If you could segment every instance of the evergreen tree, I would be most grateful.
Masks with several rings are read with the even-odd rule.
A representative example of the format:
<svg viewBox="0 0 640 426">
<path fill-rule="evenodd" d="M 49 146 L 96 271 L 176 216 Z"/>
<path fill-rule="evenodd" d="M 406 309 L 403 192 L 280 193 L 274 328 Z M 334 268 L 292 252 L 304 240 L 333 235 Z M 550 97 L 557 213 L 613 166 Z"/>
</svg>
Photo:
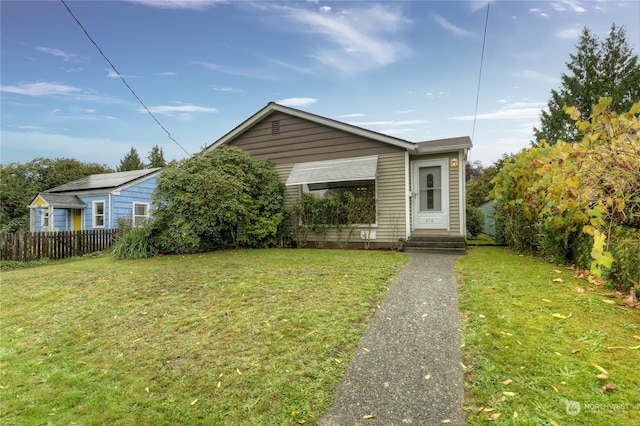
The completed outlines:
<svg viewBox="0 0 640 426">
<path fill-rule="evenodd" d="M 130 171 L 144 169 L 145 167 L 144 163 L 141 160 L 135 148 L 131 146 L 131 150 L 121 159 L 120 164 L 117 168 L 118 172 Z"/>
<path fill-rule="evenodd" d="M 543 139 L 553 145 L 560 139 L 570 142 L 580 141 L 580 136 L 573 122 L 563 110 L 563 106 L 575 106 L 585 118 L 590 117 L 594 106 L 601 97 L 611 97 L 613 101 L 613 110 L 617 112 L 627 111 L 634 102 L 640 100 L 640 66 L 638 57 L 627 44 L 624 27 L 616 28 L 614 23 L 606 40 L 601 44 L 588 28 L 584 28 L 577 47 L 577 53 L 570 55 L 571 61 L 566 65 L 570 73 L 561 75 L 562 88 L 558 91 L 552 89 L 547 111 L 541 112 L 541 128 L 533 128 L 536 140 L 532 143 L 536 145 Z"/>
<path fill-rule="evenodd" d="M 163 149 L 156 144 L 151 150 L 147 158 L 149 162 L 148 168 L 165 167 L 166 165 L 166 161 L 164 158 Z"/>
</svg>

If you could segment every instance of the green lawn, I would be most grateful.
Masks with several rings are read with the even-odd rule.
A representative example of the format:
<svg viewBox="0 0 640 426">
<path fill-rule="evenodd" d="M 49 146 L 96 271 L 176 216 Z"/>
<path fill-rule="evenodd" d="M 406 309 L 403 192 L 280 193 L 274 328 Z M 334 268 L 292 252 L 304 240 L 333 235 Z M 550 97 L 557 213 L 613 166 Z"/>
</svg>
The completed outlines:
<svg viewBox="0 0 640 426">
<path fill-rule="evenodd" d="M 463 363 L 466 367 L 465 390 L 468 423 L 473 425 L 486 424 L 492 420 L 502 424 L 553 425 L 623 425 L 640 424 L 640 311 L 608 303 L 610 290 L 573 277 L 573 270 L 526 256 L 520 256 L 504 248 L 492 247 L 475 247 L 456 261 L 463 334 Z M 615 384 L 615 390 L 601 391 L 608 384 Z"/>
<path fill-rule="evenodd" d="M 0 425 L 105 425 L 245 424 L 250 425 L 313 424 L 330 403 L 332 392 L 388 284 L 407 259 L 404 254 L 395 252 L 331 250 L 272 250 L 223 251 L 199 255 L 163 256 L 141 261 L 115 261 L 108 257 L 48 263 L 44 266 L 2 272 L 0 287 Z"/>
</svg>

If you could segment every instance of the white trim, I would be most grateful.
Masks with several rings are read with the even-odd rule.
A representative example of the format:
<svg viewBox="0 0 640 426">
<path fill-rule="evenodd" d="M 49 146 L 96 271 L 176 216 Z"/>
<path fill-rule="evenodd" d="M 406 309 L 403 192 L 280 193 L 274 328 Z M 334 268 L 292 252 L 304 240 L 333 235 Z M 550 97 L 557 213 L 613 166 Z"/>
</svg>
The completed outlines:
<svg viewBox="0 0 640 426">
<path fill-rule="evenodd" d="M 95 200 L 93 201 L 92 202 L 92 229 L 105 228 L 106 226 L 107 217 L 106 206 L 106 201 L 104 200 Z M 101 226 L 97 225 L 96 220 L 97 216 L 96 212 L 97 210 L 96 205 L 101 203 L 103 206 L 103 211 L 102 215 L 103 223 Z"/>
<path fill-rule="evenodd" d="M 136 217 L 142 217 L 144 216 L 139 216 L 135 215 L 136 205 L 143 205 L 146 207 L 143 221 L 149 218 L 150 210 L 150 203 L 146 202 L 133 201 L 132 204 L 132 219 L 131 217 L 132 222 L 132 226 L 136 227 L 137 226 L 141 226 L 141 224 L 137 225 L 136 225 L 135 221 Z"/>
<path fill-rule="evenodd" d="M 410 183 L 411 182 L 410 175 L 410 163 L 409 152 L 405 150 L 405 229 L 405 238 L 407 239 L 410 237 L 412 228 L 411 211 L 411 198 L 412 200 Z"/>
<path fill-rule="evenodd" d="M 459 176 L 459 188 L 460 228 L 461 235 L 466 237 L 466 170 L 466 156 L 462 153 L 466 151 L 466 149 L 458 152 Z"/>
<path fill-rule="evenodd" d="M 413 213 L 412 221 L 413 229 L 434 229 L 450 231 L 450 201 L 449 183 L 450 162 L 449 157 L 415 161 L 412 164 L 412 193 L 413 197 L 412 201 Z M 427 213 L 418 213 L 417 206 L 419 202 L 419 179 L 417 175 L 421 167 L 434 167 L 441 166 L 441 209 L 439 212 Z M 434 222 L 425 223 L 421 226 L 416 226 L 421 217 Z M 442 218 L 442 224 L 437 222 L 440 217 Z"/>
<path fill-rule="evenodd" d="M 206 152 L 212 150 L 234 139 L 240 135 L 267 116 L 276 111 L 284 113 L 336 129 L 367 138 L 399 147 L 409 150 L 415 150 L 417 146 L 415 143 L 368 130 L 307 112 L 270 102 L 270 103 L 212 144 L 205 148 Z"/>
</svg>

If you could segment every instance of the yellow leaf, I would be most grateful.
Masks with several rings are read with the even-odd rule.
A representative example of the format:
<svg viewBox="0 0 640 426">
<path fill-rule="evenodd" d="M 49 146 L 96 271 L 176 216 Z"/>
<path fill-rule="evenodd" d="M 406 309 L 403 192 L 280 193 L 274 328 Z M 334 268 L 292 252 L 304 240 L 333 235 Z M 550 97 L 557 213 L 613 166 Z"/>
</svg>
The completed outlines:
<svg viewBox="0 0 640 426">
<path fill-rule="evenodd" d="M 554 392 L 559 393 L 558 389 L 553 385 L 549 385 L 556 391 Z"/>
<path fill-rule="evenodd" d="M 296 411 L 292 411 L 291 414 L 291 416 L 295 416 L 300 412 Z"/>
<path fill-rule="evenodd" d="M 518 412 L 516 411 L 514 411 L 513 416 L 513 418 L 518 418 Z"/>
<path fill-rule="evenodd" d="M 607 375 L 609 374 L 604 368 L 594 363 L 593 365 L 592 363 L 593 366 L 603 373 Z"/>
<path fill-rule="evenodd" d="M 509 385 L 512 381 L 512 379 L 507 379 L 503 381 L 502 384 L 507 385 Z"/>
<path fill-rule="evenodd" d="M 640 349 L 640 345 L 636 346 L 630 347 L 628 348 L 634 350 Z"/>
<path fill-rule="evenodd" d="M 219 389 L 221 387 L 221 383 L 222 382 L 218 381 L 217 386 Z"/>
<path fill-rule="evenodd" d="M 369 415 L 365 415 L 364 414 L 363 419 L 374 419 L 375 417 L 375 415 L 371 414 L 367 414 Z"/>
<path fill-rule="evenodd" d="M 552 301 L 548 299 L 543 299 L 545 298 L 541 299 L 543 301 L 548 303 L 552 303 Z"/>
<path fill-rule="evenodd" d="M 552 314 L 553 317 L 561 319 L 566 319 L 567 317 L 567 316 L 557 313 Z"/>
<path fill-rule="evenodd" d="M 364 348 L 362 349 L 366 352 L 370 352 L 370 350 L 366 348 Z"/>
<path fill-rule="evenodd" d="M 502 414 L 500 413 L 494 413 L 489 416 L 490 421 L 491 420 L 496 420 L 500 418 Z"/>
<path fill-rule="evenodd" d="M 554 420 L 550 420 L 550 424 L 553 426 L 560 426 L 559 423 L 558 423 Z"/>
<path fill-rule="evenodd" d="M 306 422 L 306 420 L 304 419 L 299 419 L 298 422 L 298 424 L 305 424 Z"/>
<path fill-rule="evenodd" d="M 634 335 L 633 338 L 639 340 L 640 340 L 640 336 L 636 335 Z"/>
<path fill-rule="evenodd" d="M 513 392 L 509 392 L 506 391 L 502 392 L 503 395 L 508 396 L 515 396 L 515 393 Z"/>
<path fill-rule="evenodd" d="M 596 377 L 601 380 L 605 380 L 608 379 L 608 375 L 603 373 L 599 374 Z"/>
<path fill-rule="evenodd" d="M 242 375 L 242 372 L 237 368 L 236 370 L 238 375 Z"/>
<path fill-rule="evenodd" d="M 445 419 L 440 423 L 447 424 L 451 423 L 451 420 L 449 419 Z"/>
<path fill-rule="evenodd" d="M 431 376 L 431 374 L 430 376 L 429 374 L 425 376 L 425 380 L 429 380 Z"/>
<path fill-rule="evenodd" d="M 557 278 L 552 280 L 554 281 L 552 282 L 563 283 L 564 283 L 564 280 L 561 278 Z"/>
<path fill-rule="evenodd" d="M 145 390 L 148 394 L 149 392 L 149 387 L 146 387 Z"/>
<path fill-rule="evenodd" d="M 193 400 L 190 404 L 191 405 L 193 406 L 194 405 L 197 403 L 198 399 Z"/>
</svg>

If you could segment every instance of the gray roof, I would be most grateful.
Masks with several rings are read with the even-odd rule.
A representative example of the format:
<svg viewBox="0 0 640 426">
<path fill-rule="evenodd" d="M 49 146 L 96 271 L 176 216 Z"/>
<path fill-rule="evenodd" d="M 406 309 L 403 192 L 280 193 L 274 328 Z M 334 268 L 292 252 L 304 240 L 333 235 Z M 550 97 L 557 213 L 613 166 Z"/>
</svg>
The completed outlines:
<svg viewBox="0 0 640 426">
<path fill-rule="evenodd" d="M 37 194 L 48 203 L 47 204 L 55 208 L 84 208 L 86 207 L 85 203 L 80 200 L 77 196 L 73 195 L 54 194 L 44 193 Z"/>
<path fill-rule="evenodd" d="M 470 138 L 467 136 L 462 137 L 458 137 L 434 140 L 419 142 L 417 143 L 419 152 L 441 151 L 451 149 L 449 150 L 454 150 L 466 148 L 468 149 L 472 147 L 472 143 Z"/>
<path fill-rule="evenodd" d="M 148 175 L 150 175 L 160 170 L 160 168 L 147 169 L 131 171 L 91 175 L 45 191 L 45 193 L 51 193 L 88 190 L 105 189 L 113 189 L 135 181 Z"/>
</svg>

